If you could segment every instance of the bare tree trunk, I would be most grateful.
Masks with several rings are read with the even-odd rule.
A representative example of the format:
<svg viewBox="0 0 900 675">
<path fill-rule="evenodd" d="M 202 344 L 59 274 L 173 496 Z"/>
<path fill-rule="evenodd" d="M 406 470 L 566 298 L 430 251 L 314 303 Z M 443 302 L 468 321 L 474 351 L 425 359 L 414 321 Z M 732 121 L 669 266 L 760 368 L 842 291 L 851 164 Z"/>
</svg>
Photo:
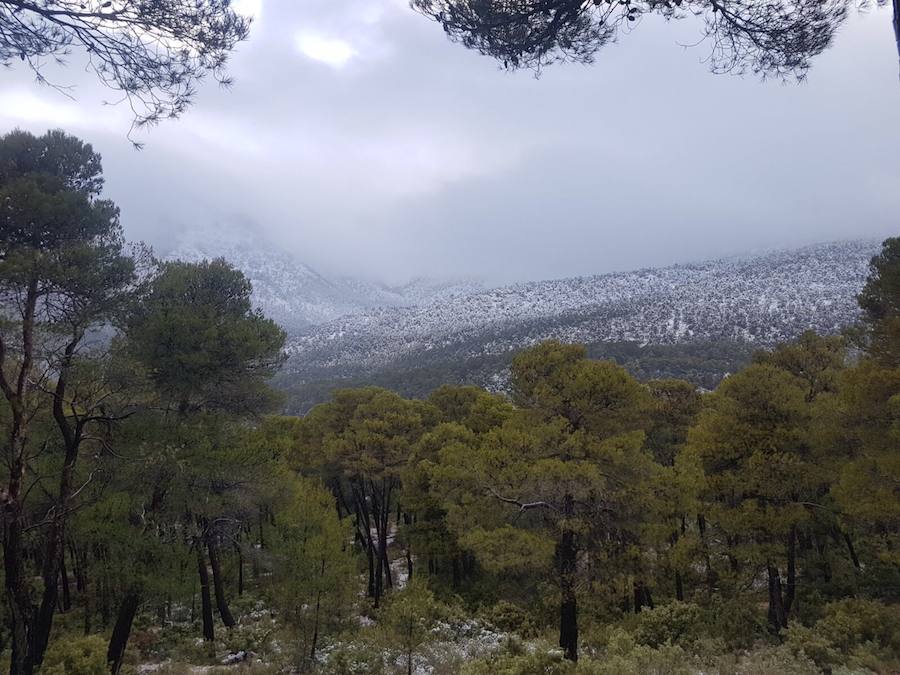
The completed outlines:
<svg viewBox="0 0 900 675">
<path fill-rule="evenodd" d="M 711 596 L 715 590 L 716 582 L 716 573 L 713 567 L 706 534 L 706 523 L 704 514 L 698 514 L 697 521 L 706 572 L 706 581 L 708 594 Z"/>
<path fill-rule="evenodd" d="M 244 591 L 244 560 L 240 544 L 235 542 L 234 546 L 238 559 L 238 595 L 241 596 Z"/>
<path fill-rule="evenodd" d="M 212 611 L 212 603 L 210 593 L 210 584 L 208 571 L 202 545 L 198 540 L 197 545 L 197 554 L 198 570 L 200 583 L 201 609 L 203 633 L 204 640 L 209 641 L 214 641 L 214 627 Z"/>
<path fill-rule="evenodd" d="M 560 607 L 560 626 L 559 645 L 564 651 L 565 658 L 573 662 L 578 660 L 578 642 L 577 599 L 575 589 L 575 579 L 577 560 L 577 551 L 574 532 L 569 529 L 565 529 L 558 544 L 556 553 L 561 596 Z M 571 517 L 574 511 L 574 498 L 570 495 L 565 496 L 564 517 Z"/>
<path fill-rule="evenodd" d="M 776 634 L 782 629 L 787 627 L 787 617 L 785 610 L 782 592 L 782 586 L 779 571 L 770 561 L 767 566 L 768 582 L 768 619 L 771 631 Z"/>
<path fill-rule="evenodd" d="M 214 536 L 207 528 L 206 538 L 209 557 L 217 609 L 224 625 L 229 628 L 233 627 L 236 623 L 231 613 L 226 600 L 223 581 L 220 566 L 217 547 Z"/>
<path fill-rule="evenodd" d="M 59 588 L 60 564 L 64 554 L 65 528 L 73 490 L 74 473 L 82 438 L 82 425 L 77 423 L 73 429 L 64 410 L 68 374 L 74 353 L 80 340 L 80 335 L 75 335 L 65 347 L 54 392 L 52 408 L 53 416 L 62 437 L 65 450 L 54 513 L 48 526 L 42 570 L 44 589 L 34 628 L 33 649 L 33 661 L 36 666 L 40 666 L 48 645 L 58 598 Z"/>
<path fill-rule="evenodd" d="M 107 662 L 110 669 L 111 675 L 118 675 L 122 665 L 127 644 L 136 612 L 140 602 L 140 596 L 136 590 L 132 589 L 127 592 L 120 605 L 113 631 L 108 645 L 107 656 Z"/>
<path fill-rule="evenodd" d="M 31 675 L 33 668 L 30 656 L 31 624 L 31 602 L 25 575 L 22 546 L 22 525 L 17 503 L 13 502 L 4 508 L 4 558 L 5 586 L 10 616 L 10 630 L 12 639 L 11 650 L 10 675 Z"/>
<path fill-rule="evenodd" d="M 355 505 L 357 524 L 357 530 L 361 532 L 362 544 L 366 551 L 368 576 L 367 587 L 367 597 L 376 598 L 376 570 L 374 545 L 371 533 L 371 523 L 368 506 L 364 494 L 365 486 L 358 479 L 352 486 Z"/>
<path fill-rule="evenodd" d="M 30 675 L 33 671 L 32 647 L 33 615 L 29 583 L 25 573 L 24 531 L 22 508 L 22 490 L 25 479 L 31 381 L 33 362 L 35 317 L 38 294 L 38 280 L 32 277 L 28 284 L 22 315 L 22 351 L 15 379 L 6 379 L 6 345 L 0 332 L 0 388 L 10 407 L 9 455 L 6 457 L 10 471 L 7 484 L 0 492 L 3 515 L 3 541 L 5 584 L 12 640 L 10 663 L 10 675 Z"/>
<path fill-rule="evenodd" d="M 784 612 L 786 618 L 790 616 L 796 593 L 796 562 L 797 530 L 796 526 L 792 526 L 788 536 L 788 551 L 787 574 L 785 595 L 784 602 Z"/>
<path fill-rule="evenodd" d="M 310 659 L 315 661 L 315 656 L 317 645 L 319 630 L 319 624 L 321 600 L 321 590 L 317 591 L 314 615 L 314 619 L 313 634 L 311 642 Z M 324 577 L 326 560 L 324 557 L 321 562 L 320 573 L 320 578 Z"/>
<path fill-rule="evenodd" d="M 854 566 L 857 570 L 861 569 L 861 565 L 857 554 L 851 538 L 848 534 L 842 533 L 843 538 L 847 547 L 848 551 Z"/>
<path fill-rule="evenodd" d="M 64 545 L 60 552 L 60 577 L 62 593 L 62 612 L 68 612 L 71 608 L 71 595 L 69 577 L 65 556 L 66 556 L 66 549 Z"/>
</svg>

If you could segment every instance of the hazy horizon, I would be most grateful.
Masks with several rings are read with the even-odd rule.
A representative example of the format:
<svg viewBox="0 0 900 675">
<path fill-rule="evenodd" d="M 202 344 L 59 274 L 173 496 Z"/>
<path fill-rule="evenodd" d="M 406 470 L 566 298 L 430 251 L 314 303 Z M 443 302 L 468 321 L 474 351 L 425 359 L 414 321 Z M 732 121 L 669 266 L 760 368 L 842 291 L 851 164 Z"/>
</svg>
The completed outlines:
<svg viewBox="0 0 900 675">
<path fill-rule="evenodd" d="M 513 284 L 562 280 L 580 277 L 588 277 L 639 272 L 645 269 L 658 269 L 676 266 L 689 266 L 727 260 L 760 257 L 769 254 L 851 242 L 871 243 L 875 247 L 882 241 L 880 236 L 850 236 L 840 238 L 811 241 L 804 243 L 775 244 L 722 252 L 716 255 L 683 258 L 657 264 L 599 269 L 578 274 L 544 277 L 525 277 L 511 280 L 493 279 L 475 274 L 419 274 L 408 276 L 379 276 L 375 274 L 347 274 L 320 269 L 289 249 L 280 250 L 327 279 L 351 278 L 395 288 L 420 280 L 441 281 L 470 281 L 480 283 L 489 288 Z M 207 248 L 207 255 L 217 256 L 223 247 L 240 248 L 251 244 L 263 252 L 279 247 L 277 242 L 256 231 L 247 232 L 232 223 L 221 229 L 215 225 L 180 232 L 165 244 L 154 247 L 154 254 L 161 258 L 179 258 L 178 254 L 186 248 Z M 222 234 L 214 244 L 206 247 L 200 246 L 196 240 L 198 235 L 210 235 L 214 233 Z"/>
</svg>

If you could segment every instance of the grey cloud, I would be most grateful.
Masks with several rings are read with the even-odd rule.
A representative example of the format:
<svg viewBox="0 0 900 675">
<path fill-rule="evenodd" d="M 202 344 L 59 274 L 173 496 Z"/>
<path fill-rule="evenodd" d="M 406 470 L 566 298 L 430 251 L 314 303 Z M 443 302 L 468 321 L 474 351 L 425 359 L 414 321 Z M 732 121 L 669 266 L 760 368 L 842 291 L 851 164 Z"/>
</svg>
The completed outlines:
<svg viewBox="0 0 900 675">
<path fill-rule="evenodd" d="M 61 125 L 91 141 L 104 155 L 109 195 L 120 204 L 128 233 L 164 249 L 183 228 L 227 221 L 251 222 L 314 266 L 333 273 L 360 274 L 395 281 L 418 274 L 472 274 L 496 281 L 567 276 L 695 259 L 779 245 L 891 233 L 900 209 L 900 125 L 900 90 L 888 11 L 876 10 L 848 21 L 832 49 L 816 61 L 807 83 L 791 85 L 709 74 L 703 62 L 704 48 L 682 49 L 696 37 L 696 26 L 650 21 L 601 53 L 595 66 L 551 67 L 538 81 L 527 72 L 505 73 L 491 61 L 447 42 L 438 26 L 411 12 L 400 0 L 285 3 L 264 0 L 251 37 L 232 59 L 235 88 L 225 92 L 208 82 L 183 120 L 165 123 L 142 136 L 147 149 L 135 154 L 126 138 L 127 114 L 99 104 L 104 94 L 75 66 L 60 72 L 57 79 L 79 84 L 77 107 L 47 88 L 37 89 L 21 71 L 3 72 L 0 100 L 38 99 L 44 107 L 28 111 L 0 110 L 0 124 L 42 129 Z M 309 59 L 297 50 L 296 37 L 301 30 L 350 45 L 357 53 L 340 69 Z"/>
</svg>

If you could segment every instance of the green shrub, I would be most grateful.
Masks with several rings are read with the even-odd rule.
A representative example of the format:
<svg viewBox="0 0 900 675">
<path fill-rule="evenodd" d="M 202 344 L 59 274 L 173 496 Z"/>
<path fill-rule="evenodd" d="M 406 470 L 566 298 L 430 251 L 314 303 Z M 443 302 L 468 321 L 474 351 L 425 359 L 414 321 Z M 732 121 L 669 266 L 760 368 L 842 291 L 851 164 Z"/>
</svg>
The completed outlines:
<svg viewBox="0 0 900 675">
<path fill-rule="evenodd" d="M 784 645 L 776 647 L 765 647 L 751 651 L 741 656 L 734 670 L 724 667 L 720 667 L 719 672 L 737 675 L 772 675 L 776 673 L 780 675 L 817 675 L 821 672 L 814 662 L 802 654 L 796 654 Z"/>
<path fill-rule="evenodd" d="M 729 650 L 749 649 L 758 642 L 770 639 L 766 619 L 763 613 L 745 598 L 740 597 L 727 599 L 716 597 L 710 604 L 703 607 L 702 631 L 701 635 L 723 641 Z"/>
<path fill-rule="evenodd" d="M 320 669 L 323 675 L 380 675 L 385 672 L 384 656 L 375 645 L 363 642 L 342 644 L 328 653 Z"/>
<path fill-rule="evenodd" d="M 464 665 L 461 671 L 461 675 L 570 675 L 576 673 L 574 664 L 564 659 L 561 650 L 536 650 L 535 652 L 516 655 L 507 653 L 493 656 L 486 659 L 470 662 Z"/>
<path fill-rule="evenodd" d="M 824 616 L 815 625 L 816 630 L 843 651 L 849 651 L 857 646 L 870 642 L 896 652 L 900 650 L 900 607 L 888 606 L 876 601 L 849 599 L 831 603 L 825 607 Z"/>
<path fill-rule="evenodd" d="M 703 635 L 704 631 L 702 626 L 703 612 L 701 608 L 693 603 L 675 602 L 652 609 L 644 610 L 636 616 L 635 623 L 632 633 L 637 643 L 653 647 L 657 647 L 667 643 L 683 645 L 691 644 Z"/>
<path fill-rule="evenodd" d="M 523 637 L 532 637 L 536 635 L 537 628 L 529 612 L 519 606 L 505 600 L 501 600 L 484 613 L 486 620 L 494 627 L 501 631 L 515 633 Z"/>
<path fill-rule="evenodd" d="M 51 642 L 45 655 L 43 664 L 40 670 L 40 675 L 106 675 L 108 668 L 106 660 L 107 641 L 97 635 L 74 637 L 61 637 Z"/>
<path fill-rule="evenodd" d="M 824 608 L 822 617 L 810 628 L 794 622 L 785 632 L 786 644 L 796 653 L 801 653 L 812 659 L 822 669 L 831 669 L 835 667 L 863 668 L 878 672 L 896 670 L 900 664 L 900 608 L 868 600 L 847 599 L 831 603 Z"/>
</svg>

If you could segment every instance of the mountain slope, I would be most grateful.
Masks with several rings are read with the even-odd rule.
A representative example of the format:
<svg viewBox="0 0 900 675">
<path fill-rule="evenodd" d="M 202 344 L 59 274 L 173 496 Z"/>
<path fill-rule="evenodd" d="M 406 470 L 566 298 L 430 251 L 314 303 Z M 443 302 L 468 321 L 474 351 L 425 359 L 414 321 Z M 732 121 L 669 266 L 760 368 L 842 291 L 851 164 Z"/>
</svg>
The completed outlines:
<svg viewBox="0 0 900 675">
<path fill-rule="evenodd" d="M 268 241 L 251 227 L 232 225 L 207 229 L 196 228 L 185 231 L 174 246 L 164 257 L 169 260 L 179 259 L 191 262 L 222 257 L 242 271 L 252 282 L 254 303 L 291 334 L 296 333 L 315 325 L 329 322 L 345 315 L 363 312 L 376 307 L 398 307 L 418 304 L 482 289 L 479 284 L 469 281 L 440 281 L 418 279 L 401 286 L 392 287 L 363 280 L 343 277 L 330 279 L 318 273 L 295 256 Z"/>
<path fill-rule="evenodd" d="M 855 297 L 864 282 L 868 261 L 878 247 L 874 242 L 856 241 L 817 245 L 797 250 L 631 272 L 520 284 L 439 299 L 411 307 L 382 307 L 350 315 L 309 329 L 290 342 L 286 376 L 302 381 L 362 377 L 406 364 L 422 367 L 500 356 L 546 338 L 585 343 L 636 343 L 640 345 L 670 345 L 726 342 L 764 346 L 796 336 L 807 328 L 833 334 L 854 321 L 857 313 Z"/>
</svg>

